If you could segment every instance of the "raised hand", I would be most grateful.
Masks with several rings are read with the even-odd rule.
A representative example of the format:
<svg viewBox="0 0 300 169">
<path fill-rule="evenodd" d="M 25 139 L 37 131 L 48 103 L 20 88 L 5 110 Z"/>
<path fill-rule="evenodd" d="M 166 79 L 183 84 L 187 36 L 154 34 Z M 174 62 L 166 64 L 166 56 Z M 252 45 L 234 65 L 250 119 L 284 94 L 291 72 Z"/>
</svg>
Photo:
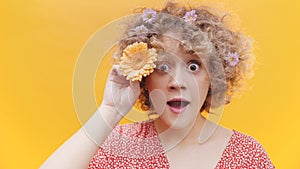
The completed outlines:
<svg viewBox="0 0 300 169">
<path fill-rule="evenodd" d="M 111 70 L 107 80 L 105 89 L 104 93 L 104 97 L 101 106 L 103 106 L 113 108 L 121 115 L 124 116 L 128 113 L 136 101 L 140 93 L 140 89 L 139 82 L 136 81 L 134 82 L 128 80 L 127 81 L 125 76 L 123 76 L 119 68 L 119 65 L 114 65 Z"/>
</svg>

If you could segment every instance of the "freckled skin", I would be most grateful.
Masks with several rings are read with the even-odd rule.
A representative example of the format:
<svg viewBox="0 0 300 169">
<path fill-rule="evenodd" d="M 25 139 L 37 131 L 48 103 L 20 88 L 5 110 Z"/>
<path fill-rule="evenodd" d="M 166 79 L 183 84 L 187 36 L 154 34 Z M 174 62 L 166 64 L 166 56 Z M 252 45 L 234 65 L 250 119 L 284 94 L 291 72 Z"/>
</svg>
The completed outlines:
<svg viewBox="0 0 300 169">
<path fill-rule="evenodd" d="M 154 109 L 164 107 L 164 109 L 159 111 L 159 121 L 163 122 L 166 126 L 179 129 L 185 127 L 193 122 L 198 114 L 206 98 L 209 86 L 209 77 L 205 68 L 202 64 L 200 58 L 194 55 L 188 54 L 179 47 L 179 43 L 178 41 L 168 37 L 163 37 L 162 40 L 164 44 L 164 53 L 158 54 L 158 58 L 156 70 L 146 78 L 146 86 L 150 94 L 150 99 L 154 108 Z M 182 113 L 178 114 L 174 114 L 170 109 L 166 102 L 174 98 L 183 98 L 190 102 Z M 150 93 L 155 90 L 154 94 Z M 158 102 L 154 100 L 160 100 Z"/>
</svg>

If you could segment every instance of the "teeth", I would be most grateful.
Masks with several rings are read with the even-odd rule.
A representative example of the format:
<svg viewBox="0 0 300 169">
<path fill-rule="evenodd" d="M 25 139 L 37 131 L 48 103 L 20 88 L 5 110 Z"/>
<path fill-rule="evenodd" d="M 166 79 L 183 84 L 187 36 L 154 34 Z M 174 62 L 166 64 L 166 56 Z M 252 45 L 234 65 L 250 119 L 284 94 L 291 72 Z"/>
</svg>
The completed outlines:
<svg viewBox="0 0 300 169">
<path fill-rule="evenodd" d="M 184 101 L 168 101 L 167 104 L 172 107 L 178 108 L 187 106 L 189 103 L 190 102 Z"/>
</svg>

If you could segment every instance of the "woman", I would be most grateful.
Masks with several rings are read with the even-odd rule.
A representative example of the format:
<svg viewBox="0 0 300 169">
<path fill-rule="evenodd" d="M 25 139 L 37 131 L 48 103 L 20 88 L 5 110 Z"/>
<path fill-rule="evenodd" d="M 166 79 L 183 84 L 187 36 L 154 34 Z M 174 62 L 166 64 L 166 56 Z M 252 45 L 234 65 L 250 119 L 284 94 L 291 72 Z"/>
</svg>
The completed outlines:
<svg viewBox="0 0 300 169">
<path fill-rule="evenodd" d="M 207 121 L 199 112 L 209 112 L 209 116 L 213 114 L 218 114 L 215 110 L 230 102 L 232 96 L 243 84 L 251 70 L 252 62 L 249 40 L 240 33 L 229 30 L 223 22 L 224 17 L 219 17 L 213 14 L 205 7 L 193 8 L 187 8 L 174 3 L 167 3 L 165 7 L 161 10 L 146 9 L 131 22 L 125 30 L 124 37 L 119 43 L 119 49 L 114 58 L 117 64 L 112 68 L 107 82 L 103 101 L 100 107 L 85 125 L 64 144 L 43 164 L 42 168 L 275 168 L 262 146 L 251 137 L 234 130 L 230 130 L 220 126 L 211 129 L 212 133 L 199 143 L 199 132 L 201 137 L 206 124 L 215 124 Z M 116 125 L 125 116 L 134 105 L 136 100 L 141 109 L 157 114 L 157 118 L 143 122 L 124 125 Z"/>
</svg>

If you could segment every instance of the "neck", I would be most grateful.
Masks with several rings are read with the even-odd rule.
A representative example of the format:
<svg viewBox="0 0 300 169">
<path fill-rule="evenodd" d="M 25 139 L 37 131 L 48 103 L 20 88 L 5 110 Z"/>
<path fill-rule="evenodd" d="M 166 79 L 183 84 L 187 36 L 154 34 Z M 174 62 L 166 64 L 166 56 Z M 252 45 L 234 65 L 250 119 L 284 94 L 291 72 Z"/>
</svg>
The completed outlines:
<svg viewBox="0 0 300 169">
<path fill-rule="evenodd" d="M 154 121 L 155 127 L 159 136 L 159 138 L 163 147 L 166 152 L 179 145 L 181 146 L 188 145 L 195 143 L 196 143 L 205 120 L 201 115 L 197 115 L 196 119 L 188 125 L 185 127 L 181 129 L 175 129 L 171 127 L 164 123 L 164 121 L 159 118 Z"/>
</svg>

